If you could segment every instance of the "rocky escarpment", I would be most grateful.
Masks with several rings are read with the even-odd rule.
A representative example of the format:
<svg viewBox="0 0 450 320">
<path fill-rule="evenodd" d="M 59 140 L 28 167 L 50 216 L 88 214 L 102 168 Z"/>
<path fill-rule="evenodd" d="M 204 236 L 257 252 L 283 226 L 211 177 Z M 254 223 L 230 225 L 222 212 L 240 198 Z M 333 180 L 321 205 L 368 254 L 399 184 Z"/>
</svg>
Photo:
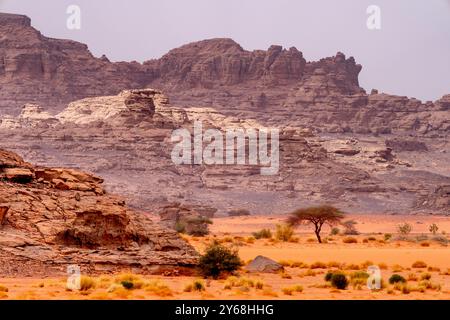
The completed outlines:
<svg viewBox="0 0 450 320">
<path fill-rule="evenodd" d="M 0 85 L 2 89 L 0 93 L 0 109 L 2 114 L 8 113 L 17 114 L 17 107 L 29 103 L 35 103 L 48 106 L 48 110 L 60 109 L 69 102 L 78 99 L 91 96 L 100 96 L 108 94 L 115 94 L 126 88 L 141 87 L 147 80 L 140 64 L 136 63 L 111 63 L 104 59 L 97 59 L 90 53 L 86 45 L 73 41 L 48 38 L 32 27 L 30 19 L 26 16 L 0 13 Z"/>
<path fill-rule="evenodd" d="M 261 176 L 262 165 L 225 165 L 192 164 L 176 165 L 170 157 L 174 146 L 171 136 L 174 129 L 186 128 L 192 135 L 194 121 L 201 121 L 204 129 L 215 128 L 224 131 L 231 128 L 247 129 L 260 129 L 265 126 L 255 118 L 243 119 L 227 115 L 210 108 L 176 108 L 162 92 L 153 89 L 125 90 L 116 96 L 89 98 L 73 102 L 62 112 L 53 116 L 37 106 L 26 106 L 18 117 L 3 119 L 0 125 L 0 147 L 6 147 L 41 165 L 78 168 L 98 174 L 104 178 L 107 190 L 125 196 L 132 207 L 163 213 L 161 217 L 173 226 L 178 216 L 208 216 L 203 208 L 222 216 L 231 210 L 246 210 L 252 213 L 266 214 L 288 212 L 300 206 L 325 202 L 332 203 L 350 212 L 425 213 L 446 213 L 445 200 L 432 201 L 436 187 L 450 184 L 448 164 L 450 154 L 448 140 L 437 136 L 405 136 L 389 133 L 378 135 L 343 133 L 325 133 L 313 134 L 313 130 L 300 126 L 279 125 L 280 151 L 279 171 L 275 175 Z M 417 204 L 428 200 L 426 207 Z"/>
<path fill-rule="evenodd" d="M 334 56 L 311 62 L 305 60 L 302 53 L 295 48 L 285 49 L 275 44 L 266 50 L 247 51 L 231 39 L 212 39 L 191 43 L 172 50 L 159 59 L 150 60 L 143 63 L 125 62 L 112 63 L 106 57 L 98 58 L 92 56 L 86 45 L 72 41 L 47 38 L 31 26 L 29 17 L 0 13 L 0 114 L 17 115 L 24 104 L 33 103 L 43 106 L 53 113 L 61 111 L 69 102 L 88 97 L 116 95 L 124 89 L 152 87 L 160 89 L 170 96 L 174 104 L 181 107 L 212 107 L 227 115 L 257 119 L 265 125 L 276 125 L 284 121 L 293 126 L 306 126 L 317 131 L 374 134 L 393 132 L 417 132 L 421 134 L 447 134 L 450 129 L 449 95 L 433 103 L 381 93 L 374 91 L 368 95 L 359 85 L 358 76 L 362 68 L 354 59 L 339 52 Z"/>
<path fill-rule="evenodd" d="M 169 104 L 168 99 L 161 91 L 152 89 L 123 90 L 116 96 L 111 96 L 88 98 L 70 103 L 67 108 L 60 113 L 53 115 L 45 111 L 39 105 L 31 104 L 24 105 L 21 112 L 18 117 L 10 116 L 6 116 L 0 119 L 0 127 L 6 130 L 11 129 L 16 129 L 37 128 L 46 129 L 53 128 L 57 130 L 66 126 L 70 127 L 83 126 L 92 127 L 96 125 L 109 124 L 120 126 L 130 126 L 144 123 L 158 127 L 176 128 L 182 125 L 188 121 L 187 111 L 174 107 Z"/>
<path fill-rule="evenodd" d="M 174 232 L 158 224 L 147 214 L 129 209 L 121 198 L 105 194 L 101 178 L 73 169 L 37 167 L 25 162 L 14 153 L 0 150 L 0 256 L 3 263 L 0 267 L 1 276 L 34 274 L 39 273 L 65 272 L 66 265 L 77 264 L 84 269 L 98 272 L 132 267 L 145 272 L 157 272 L 169 266 L 172 268 L 195 265 L 197 257 L 195 250 L 186 243 Z"/>
<path fill-rule="evenodd" d="M 221 39 L 205 40 L 185 45 L 171 51 L 158 60 L 153 60 L 143 63 L 156 75 L 155 82 L 176 89 L 209 88 L 226 85 L 235 85 L 253 81 L 268 85 L 279 85 L 297 81 L 301 79 L 305 71 L 306 62 L 301 52 L 294 47 L 287 50 L 277 45 L 271 46 L 267 51 L 259 50 L 251 52 L 245 50 L 232 39 Z"/>
</svg>

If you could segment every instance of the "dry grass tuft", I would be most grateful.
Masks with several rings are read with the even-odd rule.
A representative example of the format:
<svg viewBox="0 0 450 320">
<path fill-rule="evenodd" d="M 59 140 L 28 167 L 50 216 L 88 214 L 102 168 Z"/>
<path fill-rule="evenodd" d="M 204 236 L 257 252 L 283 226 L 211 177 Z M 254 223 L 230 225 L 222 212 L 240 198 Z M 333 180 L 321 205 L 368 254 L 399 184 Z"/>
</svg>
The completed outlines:
<svg viewBox="0 0 450 320">
<path fill-rule="evenodd" d="M 243 277 L 239 278 L 235 276 L 231 276 L 226 279 L 224 288 L 228 290 L 234 287 L 238 287 L 243 289 L 247 289 L 252 288 L 256 286 L 256 282 L 258 285 L 261 289 L 261 284 L 263 287 L 263 283 L 260 281 L 256 281 L 252 279 Z"/>
<path fill-rule="evenodd" d="M 387 270 L 388 268 L 387 264 L 383 263 L 379 263 L 378 266 L 381 270 Z"/>
<path fill-rule="evenodd" d="M 442 270 L 438 267 L 433 267 L 429 266 L 427 270 L 430 272 L 439 272 Z"/>
<path fill-rule="evenodd" d="M 150 282 L 145 284 L 145 291 L 150 293 L 162 297 L 168 297 L 173 295 L 172 290 L 165 284 L 159 281 L 152 281 Z"/>
<path fill-rule="evenodd" d="M 202 280 L 198 279 L 196 280 L 195 280 L 190 284 L 186 285 L 184 289 L 184 292 L 200 292 L 205 291 L 205 286 Z"/>
<path fill-rule="evenodd" d="M 262 295 L 265 296 L 274 297 L 278 297 L 278 294 L 271 289 L 269 288 L 267 288 L 263 290 Z"/>
<path fill-rule="evenodd" d="M 309 267 L 308 264 L 305 263 L 300 261 L 296 261 L 292 263 L 291 266 L 293 268 L 307 268 Z"/>
<path fill-rule="evenodd" d="M 344 268 L 346 270 L 360 270 L 360 265 L 354 264 L 347 264 L 349 265 L 345 265 Z"/>
<path fill-rule="evenodd" d="M 347 237 L 342 240 L 343 242 L 344 243 L 349 244 L 358 243 L 358 240 L 356 238 L 352 237 Z"/>
<path fill-rule="evenodd" d="M 430 273 L 423 273 L 420 278 L 422 279 L 420 280 L 430 280 L 432 276 Z"/>
<path fill-rule="evenodd" d="M 90 297 L 90 299 L 95 300 L 110 300 L 110 297 L 108 293 L 104 292 L 96 292 L 98 293 L 93 293 Z"/>
<path fill-rule="evenodd" d="M 341 269 L 343 266 L 343 264 L 336 261 L 332 261 L 328 263 L 327 266 L 329 268 L 336 268 Z"/>
<path fill-rule="evenodd" d="M 401 265 L 397 264 L 396 264 L 392 266 L 392 271 L 395 272 L 400 272 L 404 270 L 404 269 Z"/>
<path fill-rule="evenodd" d="M 427 266 L 427 264 L 425 262 L 421 261 L 417 261 L 412 264 L 412 268 L 426 268 Z"/>
<path fill-rule="evenodd" d="M 418 281 L 418 276 L 414 273 L 409 273 L 407 277 L 407 280 L 410 281 Z"/>
<path fill-rule="evenodd" d="M 282 279 L 292 279 L 292 276 L 289 274 L 283 271 L 284 272 L 280 272 L 280 275 Z"/>
<path fill-rule="evenodd" d="M 328 265 L 326 263 L 322 262 L 315 262 L 310 265 L 311 270 L 312 269 L 327 269 L 328 267 Z"/>
<path fill-rule="evenodd" d="M 123 287 L 118 286 L 114 288 L 113 292 L 115 297 L 121 299 L 128 299 L 132 293 L 132 291 L 128 290 Z"/>
<path fill-rule="evenodd" d="M 313 277 L 317 275 L 317 272 L 311 269 L 309 269 L 307 270 L 300 275 L 303 277 L 309 277 L 307 276 Z"/>
<path fill-rule="evenodd" d="M 282 288 L 282 292 L 286 295 L 291 295 L 295 292 L 301 293 L 302 291 L 303 293 L 303 287 L 300 285 L 294 285 L 296 286 Z"/>
<path fill-rule="evenodd" d="M 439 291 L 441 290 L 441 285 L 437 283 L 432 283 L 431 281 L 427 280 L 422 280 L 424 281 L 420 281 L 418 285 L 420 287 L 424 287 L 422 288 L 427 289 Z"/>
<path fill-rule="evenodd" d="M 94 289 L 96 285 L 96 283 L 95 279 L 92 278 L 87 276 L 82 276 L 80 280 L 80 290 L 83 291 L 87 291 L 91 289 Z"/>
</svg>

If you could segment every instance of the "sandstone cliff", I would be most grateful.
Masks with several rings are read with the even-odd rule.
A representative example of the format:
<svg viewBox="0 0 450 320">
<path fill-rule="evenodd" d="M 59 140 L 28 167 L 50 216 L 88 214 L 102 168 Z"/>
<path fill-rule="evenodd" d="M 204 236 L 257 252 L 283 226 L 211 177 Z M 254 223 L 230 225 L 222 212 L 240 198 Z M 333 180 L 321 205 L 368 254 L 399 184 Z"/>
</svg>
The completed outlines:
<svg viewBox="0 0 450 320">
<path fill-rule="evenodd" d="M 205 207 L 212 208 L 219 216 L 233 209 L 244 209 L 254 213 L 283 213 L 304 205 L 325 202 L 332 203 L 350 212 L 424 213 L 447 213 L 448 195 L 435 189 L 446 190 L 450 182 L 448 167 L 450 145 L 447 137 L 385 133 L 380 135 L 354 134 L 347 132 L 313 134 L 313 130 L 297 125 L 291 125 L 288 117 L 278 118 L 280 133 L 280 166 L 278 174 L 271 176 L 260 176 L 260 165 L 175 165 L 171 159 L 173 129 L 185 128 L 192 132 L 194 120 L 202 120 L 205 129 L 214 127 L 224 131 L 228 128 L 257 129 L 265 127 L 257 118 L 244 119 L 224 114 L 215 109 L 195 107 L 182 109 L 174 106 L 162 92 L 154 89 L 124 90 L 116 96 L 88 98 L 73 102 L 62 112 L 53 116 L 35 105 L 25 107 L 19 117 L 10 117 L 0 123 L 0 146 L 16 151 L 27 159 L 42 165 L 74 167 L 97 173 L 105 178 L 105 185 L 108 190 L 125 196 L 129 204 L 136 208 L 157 212 L 179 202 L 179 208 L 189 208 L 190 215 L 203 215 L 198 208 Z"/>
<path fill-rule="evenodd" d="M 86 45 L 72 41 L 47 38 L 31 26 L 29 17 L 0 13 L 0 114 L 17 115 L 24 104 L 35 103 L 54 113 L 63 109 L 68 103 L 82 98 L 115 95 L 124 89 L 154 87 L 162 90 L 171 97 L 174 104 L 181 107 L 210 107 L 218 109 L 224 114 L 257 119 L 267 125 L 278 125 L 280 121 L 287 121 L 294 126 L 306 126 L 316 130 L 328 132 L 385 133 L 393 131 L 448 134 L 450 127 L 450 113 L 447 96 L 433 103 L 375 92 L 369 95 L 359 86 L 358 76 L 362 68 L 354 59 L 339 52 L 334 56 L 311 62 L 305 60 L 302 53 L 295 48 L 285 49 L 275 44 L 267 50 L 247 51 L 231 39 L 213 39 L 196 42 L 172 50 L 161 58 L 147 61 L 142 64 L 135 62 L 110 62 L 106 57 L 96 58 L 90 53 Z"/>
<path fill-rule="evenodd" d="M 0 150 L 0 257 L 2 262 L 0 272 L 2 276 L 36 274 L 50 274 L 54 272 L 65 272 L 66 265 L 77 264 L 84 269 L 98 272 L 128 268 L 135 268 L 145 272 L 158 272 L 169 266 L 172 268 L 195 265 L 197 256 L 195 250 L 186 243 L 174 232 L 160 225 L 146 213 L 133 211 L 127 207 L 122 199 L 105 193 L 102 186 L 102 179 L 87 173 L 72 169 L 37 167 L 25 162 L 14 153 Z"/>
</svg>

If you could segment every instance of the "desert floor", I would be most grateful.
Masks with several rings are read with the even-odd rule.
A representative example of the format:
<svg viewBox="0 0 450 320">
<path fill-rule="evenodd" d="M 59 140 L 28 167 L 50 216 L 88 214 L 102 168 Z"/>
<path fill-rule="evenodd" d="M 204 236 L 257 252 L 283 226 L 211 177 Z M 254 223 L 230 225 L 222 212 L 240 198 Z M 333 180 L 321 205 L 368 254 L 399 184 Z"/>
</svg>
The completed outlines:
<svg viewBox="0 0 450 320">
<path fill-rule="evenodd" d="M 282 273 L 268 274 L 247 273 L 244 268 L 235 275 L 216 280 L 205 280 L 198 277 L 178 276 L 154 276 L 126 274 L 116 275 L 102 275 L 85 278 L 86 291 L 66 291 L 66 277 L 55 277 L 43 279 L 31 278 L 0 279 L 0 298 L 7 299 L 445 299 L 450 300 L 450 249 L 443 239 L 449 239 L 446 231 L 450 232 L 450 218 L 434 216 L 393 216 L 381 215 L 371 216 L 355 215 L 348 217 L 358 222 L 356 226 L 360 234 L 355 236 L 337 235 L 330 236 L 330 228 L 325 228 L 322 233 L 326 243 L 318 244 L 310 228 L 303 226 L 297 229 L 292 240 L 288 243 L 272 239 L 254 239 L 252 233 L 268 227 L 274 232 L 276 224 L 282 223 L 285 217 L 281 216 L 270 217 L 264 216 L 215 218 L 211 227 L 211 235 L 203 238 L 184 236 L 192 245 L 202 252 L 206 245 L 215 240 L 237 249 L 242 260 L 246 262 L 260 255 L 271 258 L 283 264 L 286 270 Z M 381 270 L 384 286 L 380 291 L 371 291 L 366 287 L 364 279 L 354 279 L 346 290 L 338 290 L 331 287 L 323 278 L 329 270 L 340 270 L 350 276 L 358 271 L 366 271 L 368 265 L 377 265 Z M 413 228 L 408 241 L 396 239 L 397 226 L 407 221 Z M 405 285 L 391 285 L 387 281 L 394 272 L 401 275 L 408 280 Z M 128 290 L 121 285 L 122 280 L 129 280 L 135 284 L 136 289 Z M 188 287 L 198 280 L 205 288 L 198 291 Z M 432 235 L 428 229 L 433 222 L 440 227 L 436 235 Z M 345 243 L 350 236 L 357 243 Z M 386 241 L 386 234 L 392 234 L 392 238 Z"/>
</svg>

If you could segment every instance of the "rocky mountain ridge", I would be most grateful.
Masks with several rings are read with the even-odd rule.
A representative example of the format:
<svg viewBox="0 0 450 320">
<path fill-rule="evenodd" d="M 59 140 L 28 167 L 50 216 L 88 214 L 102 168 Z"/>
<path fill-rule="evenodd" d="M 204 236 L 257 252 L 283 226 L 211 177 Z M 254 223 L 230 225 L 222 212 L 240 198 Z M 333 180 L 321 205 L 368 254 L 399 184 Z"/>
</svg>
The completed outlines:
<svg viewBox="0 0 450 320">
<path fill-rule="evenodd" d="M 288 121 L 290 125 L 307 127 L 322 132 L 384 133 L 396 131 L 446 135 L 450 129 L 450 94 L 435 102 L 427 102 L 381 93 L 374 91 L 367 95 L 359 85 L 358 76 L 362 68 L 353 57 L 347 58 L 339 51 L 335 56 L 307 63 L 300 51 L 293 47 L 287 50 L 275 45 L 266 50 L 247 51 L 231 39 L 212 39 L 191 43 L 172 50 L 159 59 L 150 60 L 141 64 L 136 62 L 110 62 L 106 57 L 96 58 L 89 51 L 86 45 L 69 40 L 49 39 L 32 27 L 30 19 L 21 15 L 0 14 L 0 114 L 17 115 L 24 104 L 31 103 L 43 106 L 53 114 L 64 109 L 68 103 L 82 98 L 115 95 L 124 89 L 153 87 L 162 90 L 171 97 L 173 104 L 182 107 L 207 107 L 214 108 L 225 114 L 241 118 L 257 119 L 266 125 L 276 125 L 281 121 Z"/>
</svg>

